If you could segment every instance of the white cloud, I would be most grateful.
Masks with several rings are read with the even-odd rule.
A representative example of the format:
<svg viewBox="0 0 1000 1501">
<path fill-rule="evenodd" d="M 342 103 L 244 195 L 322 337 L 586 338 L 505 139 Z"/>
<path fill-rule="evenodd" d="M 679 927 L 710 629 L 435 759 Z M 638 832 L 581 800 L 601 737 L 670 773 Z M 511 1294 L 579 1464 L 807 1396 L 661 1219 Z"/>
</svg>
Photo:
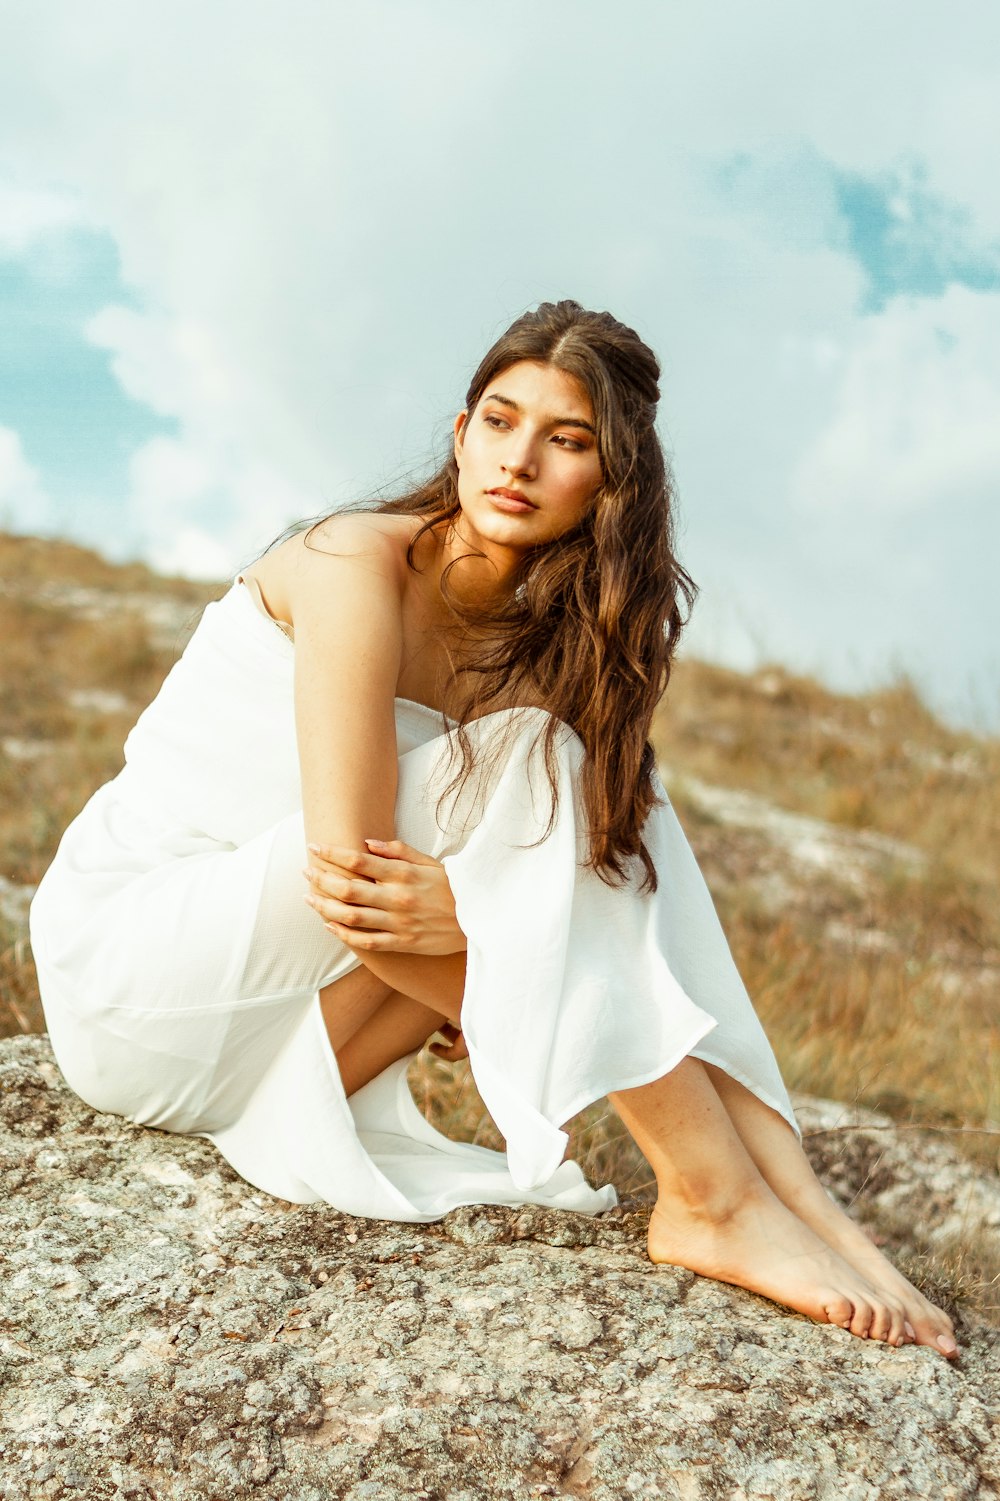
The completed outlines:
<svg viewBox="0 0 1000 1501">
<path fill-rule="evenodd" d="M 954 287 L 937 300 L 894 299 L 879 317 L 861 321 L 843 362 L 827 425 L 803 454 L 793 480 L 793 497 L 798 505 L 834 516 L 861 512 L 875 520 L 889 511 L 910 518 L 980 497 L 1000 508 L 1000 296 Z"/>
<path fill-rule="evenodd" d="M 795 380 L 824 393 L 812 413 L 790 401 L 777 420 L 791 416 L 796 461 L 786 468 L 772 463 L 747 480 L 751 525 L 741 525 L 731 509 L 724 522 L 734 535 L 709 538 L 699 579 L 706 587 L 688 645 L 740 667 L 777 659 L 846 689 L 876 686 L 898 667 L 909 672 L 938 709 L 959 721 L 995 729 L 1000 721 L 1000 597 L 994 577 L 1000 549 L 1000 297 L 954 287 L 939 300 L 894 299 L 878 317 L 859 319 L 842 330 L 835 347 L 816 346 L 809 337 L 790 341 L 785 352 L 789 392 Z M 761 478 L 772 487 L 769 501 L 759 493 Z M 764 381 L 773 398 L 778 384 Z"/>
<path fill-rule="evenodd" d="M 153 545 L 146 555 L 157 570 L 168 576 L 177 574 L 185 577 L 215 581 L 226 578 L 233 573 L 231 552 L 224 542 L 202 526 L 175 523 L 160 546 Z"/>
<path fill-rule="evenodd" d="M 94 221 L 77 194 L 34 185 L 25 185 L 10 181 L 0 181 L 0 256 L 19 257 L 27 253 L 37 241 L 50 234 L 92 225 Z"/>
<path fill-rule="evenodd" d="M 109 353 L 114 373 L 124 391 L 162 416 L 176 416 L 187 406 L 196 406 L 199 389 L 205 382 L 196 352 L 200 341 L 192 324 L 182 319 L 172 320 L 161 314 L 139 312 L 123 306 L 107 306 L 87 321 L 83 331 L 88 341 Z"/>
<path fill-rule="evenodd" d="M 160 436 L 146 442 L 133 455 L 130 466 L 129 522 L 131 534 L 140 539 L 143 553 L 158 569 L 209 579 L 223 579 L 263 547 L 287 524 L 310 512 L 309 498 L 289 485 L 284 476 L 255 461 L 233 455 L 221 447 L 198 447 L 194 442 Z"/>
<path fill-rule="evenodd" d="M 184 444 L 169 438 L 157 437 L 142 445 L 133 456 L 131 469 L 134 491 L 153 509 L 172 509 L 176 512 L 189 510 L 192 506 L 209 501 L 214 487 L 211 465 L 200 455 Z"/>
<path fill-rule="evenodd" d="M 8 427 L 0 426 L 0 526 L 11 531 L 35 533 L 47 533 L 51 524 L 51 507 L 38 471 L 27 459 L 18 432 Z"/>
</svg>

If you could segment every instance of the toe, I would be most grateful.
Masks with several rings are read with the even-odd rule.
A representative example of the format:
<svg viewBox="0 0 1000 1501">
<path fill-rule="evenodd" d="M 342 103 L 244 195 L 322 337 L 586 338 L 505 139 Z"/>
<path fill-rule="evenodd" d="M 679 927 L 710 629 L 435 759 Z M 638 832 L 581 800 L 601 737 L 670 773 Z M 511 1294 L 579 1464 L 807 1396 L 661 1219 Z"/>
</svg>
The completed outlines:
<svg viewBox="0 0 1000 1501">
<path fill-rule="evenodd" d="M 849 1327 L 851 1332 L 858 1337 L 867 1339 L 873 1321 L 874 1310 L 871 1304 L 864 1298 L 859 1295 L 853 1298 L 853 1314 Z"/>
<path fill-rule="evenodd" d="M 955 1327 L 953 1321 L 943 1310 L 932 1305 L 939 1327 L 939 1333 L 954 1337 L 955 1333 Z"/>
<path fill-rule="evenodd" d="M 921 1323 L 933 1329 L 935 1339 L 940 1334 L 954 1336 L 955 1331 L 953 1322 L 947 1313 L 941 1308 L 918 1293 L 918 1307 L 913 1311 L 918 1316 L 913 1320 L 917 1325 L 919 1333 Z"/>
<path fill-rule="evenodd" d="M 939 1321 L 916 1320 L 915 1325 L 915 1338 L 917 1344 L 930 1347 L 945 1355 L 949 1359 L 954 1358 L 958 1351 L 957 1342 L 950 1330 L 943 1329 Z"/>
<path fill-rule="evenodd" d="M 889 1303 L 889 1309 L 891 1317 L 890 1327 L 887 1337 L 888 1342 L 898 1347 L 908 1342 L 909 1338 L 907 1334 L 907 1324 L 904 1307 L 897 1303 Z"/>
<path fill-rule="evenodd" d="M 822 1306 L 827 1320 L 832 1324 L 849 1330 L 854 1313 L 854 1307 L 850 1299 L 840 1294 L 833 1294 L 824 1301 Z"/>
<path fill-rule="evenodd" d="M 890 1309 L 884 1301 L 878 1299 L 873 1306 L 873 1316 L 868 1332 L 868 1338 L 879 1341 L 886 1341 L 890 1335 L 892 1324 L 892 1317 Z"/>
<path fill-rule="evenodd" d="M 903 1302 L 891 1296 L 887 1296 L 886 1303 L 890 1318 L 889 1330 L 886 1336 L 887 1340 L 894 1345 L 898 1346 L 908 1342 L 908 1336 L 906 1332 L 906 1311 Z"/>
<path fill-rule="evenodd" d="M 952 1321 L 944 1311 L 928 1303 L 922 1308 L 909 1310 L 911 1324 L 914 1329 L 916 1342 L 939 1349 L 950 1356 L 957 1352 L 957 1343 L 954 1337 L 954 1327 Z"/>
</svg>

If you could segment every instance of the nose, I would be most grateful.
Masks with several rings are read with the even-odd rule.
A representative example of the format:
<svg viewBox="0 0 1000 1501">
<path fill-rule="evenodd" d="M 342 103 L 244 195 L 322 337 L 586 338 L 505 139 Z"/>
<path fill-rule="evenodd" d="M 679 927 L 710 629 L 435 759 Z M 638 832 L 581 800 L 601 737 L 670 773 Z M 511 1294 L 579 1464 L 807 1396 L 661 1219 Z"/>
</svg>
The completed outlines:
<svg viewBox="0 0 1000 1501">
<path fill-rule="evenodd" d="M 512 478 L 516 476 L 530 478 L 535 476 L 537 469 L 533 438 L 528 434 L 522 431 L 511 433 L 501 466 Z"/>
</svg>

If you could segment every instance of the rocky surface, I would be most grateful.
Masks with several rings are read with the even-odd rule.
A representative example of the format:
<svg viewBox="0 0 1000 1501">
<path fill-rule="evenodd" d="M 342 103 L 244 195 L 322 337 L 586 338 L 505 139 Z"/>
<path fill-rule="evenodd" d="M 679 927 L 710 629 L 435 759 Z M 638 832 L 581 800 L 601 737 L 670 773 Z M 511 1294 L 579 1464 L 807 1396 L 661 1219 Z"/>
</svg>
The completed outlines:
<svg viewBox="0 0 1000 1501">
<path fill-rule="evenodd" d="M 322 1207 L 300 1208 L 271 1199 L 238 1180 L 209 1143 L 140 1129 L 89 1110 L 64 1088 L 43 1037 L 0 1043 L 0 1145 L 5 1189 L 0 1339 L 0 1497 L 130 1501 L 299 1501 L 558 1497 L 757 1501 L 934 1497 L 938 1501 L 1000 1496 L 1000 1334 L 981 1324 L 962 1330 L 965 1355 L 956 1368 L 926 1349 L 889 1350 L 783 1312 L 760 1299 L 645 1260 L 643 1211 L 623 1209 L 595 1219 L 540 1210 L 464 1209 L 429 1227 L 357 1220 Z M 878 1122 L 867 1122 L 884 1167 L 879 1192 L 908 1194 L 919 1211 L 919 1172 L 903 1173 Z M 827 1154 L 838 1193 L 857 1192 L 857 1173 L 873 1176 L 873 1152 L 864 1146 Z M 940 1160 L 924 1197 L 939 1206 L 945 1190 Z M 866 1141 L 833 1123 L 824 1142 Z"/>
</svg>

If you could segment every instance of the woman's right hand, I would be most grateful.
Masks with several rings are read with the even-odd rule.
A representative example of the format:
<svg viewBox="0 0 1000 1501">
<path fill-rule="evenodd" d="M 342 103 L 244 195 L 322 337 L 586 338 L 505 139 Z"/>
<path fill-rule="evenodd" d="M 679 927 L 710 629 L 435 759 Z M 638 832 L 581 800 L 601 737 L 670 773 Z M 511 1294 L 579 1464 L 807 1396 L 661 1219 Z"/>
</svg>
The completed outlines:
<svg viewBox="0 0 1000 1501">
<path fill-rule="evenodd" d="M 323 919 L 327 927 L 350 948 L 359 952 L 395 952 L 441 956 L 466 949 L 466 938 L 457 921 L 454 900 L 443 863 L 399 841 L 368 841 L 365 851 L 309 844 L 310 865 L 304 873 L 311 887 L 305 899 Z"/>
</svg>

